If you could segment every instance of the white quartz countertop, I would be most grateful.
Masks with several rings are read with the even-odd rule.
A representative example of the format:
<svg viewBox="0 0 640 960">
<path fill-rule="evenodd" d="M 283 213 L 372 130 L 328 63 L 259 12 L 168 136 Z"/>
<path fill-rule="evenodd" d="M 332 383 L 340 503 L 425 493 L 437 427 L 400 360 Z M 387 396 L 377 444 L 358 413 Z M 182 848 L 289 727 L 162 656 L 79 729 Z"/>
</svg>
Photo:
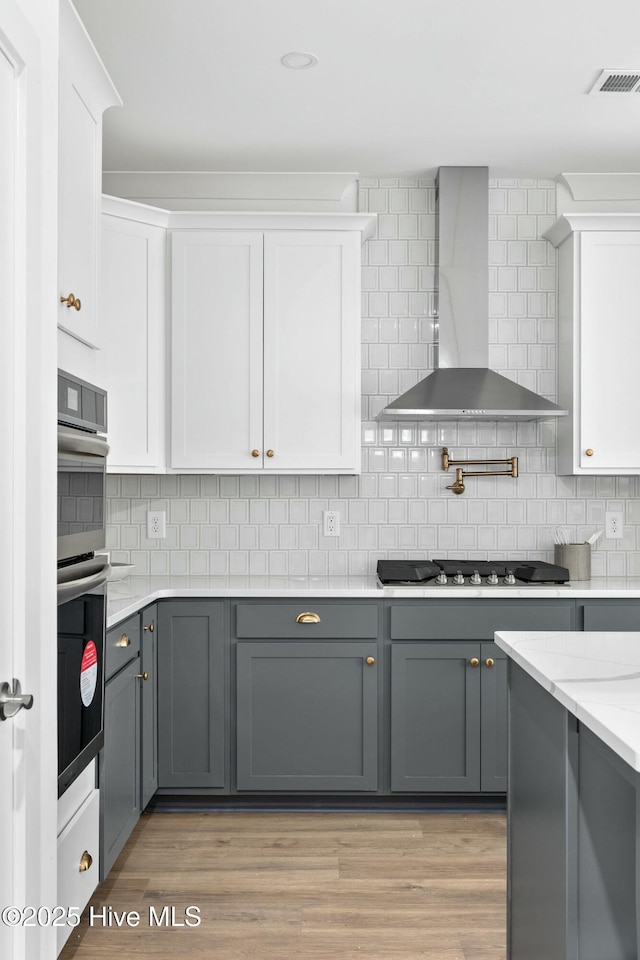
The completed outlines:
<svg viewBox="0 0 640 960">
<path fill-rule="evenodd" d="M 107 628 L 138 611 L 148 604 L 162 598 L 287 597 L 318 597 L 335 598 L 356 597 L 380 598 L 384 595 L 375 577 L 346 576 L 342 577 L 226 576 L 130 576 L 120 581 L 110 582 L 108 588 Z"/>
<path fill-rule="evenodd" d="M 494 598 L 506 599 L 527 598 L 566 598 L 640 598 L 640 579 L 607 578 L 578 581 L 566 585 L 511 587 L 502 585 L 474 587 L 469 586 L 417 587 L 404 586 L 380 587 L 375 576 L 283 577 L 285 576 L 133 576 L 108 584 L 107 628 L 112 626 L 158 599 L 165 598 L 279 597 L 374 598 L 394 599 L 405 598 L 419 599 Z"/>
<path fill-rule="evenodd" d="M 569 711 L 636 771 L 640 771 L 640 632 L 496 632 L 496 644 Z"/>
</svg>

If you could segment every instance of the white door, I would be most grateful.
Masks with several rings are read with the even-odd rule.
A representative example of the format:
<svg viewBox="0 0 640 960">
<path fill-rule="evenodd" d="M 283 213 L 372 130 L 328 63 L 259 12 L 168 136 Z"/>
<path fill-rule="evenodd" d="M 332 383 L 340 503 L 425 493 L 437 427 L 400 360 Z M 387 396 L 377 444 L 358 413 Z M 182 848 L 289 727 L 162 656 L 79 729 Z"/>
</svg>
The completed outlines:
<svg viewBox="0 0 640 960">
<path fill-rule="evenodd" d="M 264 326 L 264 445 L 267 452 L 265 467 L 275 472 L 359 473 L 361 457 L 360 436 L 360 234 L 355 232 L 311 231 L 265 233 Z"/>
<path fill-rule="evenodd" d="M 246 472 L 262 465 L 262 298 L 263 238 L 261 233 L 212 231 L 174 231 L 171 236 L 172 258 L 171 373 L 171 468 Z"/>
<path fill-rule="evenodd" d="M 590 473 L 640 473 L 640 444 L 636 425 L 638 362 L 640 354 L 640 329 L 638 307 L 640 300 L 640 233 L 635 231 L 597 231 L 580 234 L 580 394 L 579 465 Z M 594 451 L 587 457 L 586 449 Z"/>
<path fill-rule="evenodd" d="M 7 0 L 0 14 L 0 273 L 3 281 L 0 302 L 0 528 L 3 537 L 0 553 L 0 683 L 20 679 L 24 691 L 34 695 L 34 706 L 0 722 L 0 907 L 55 906 L 56 801 L 55 666 L 55 413 L 55 229 L 55 169 L 56 65 L 49 59 L 47 69 L 39 38 L 13 0 Z M 15 912 L 0 916 L 0 956 L 15 960 L 55 958 L 55 930 L 47 927 L 24 928 Z M 55 50 L 57 15 L 49 41 Z M 46 109 L 53 110 L 53 120 L 46 118 Z"/>
</svg>

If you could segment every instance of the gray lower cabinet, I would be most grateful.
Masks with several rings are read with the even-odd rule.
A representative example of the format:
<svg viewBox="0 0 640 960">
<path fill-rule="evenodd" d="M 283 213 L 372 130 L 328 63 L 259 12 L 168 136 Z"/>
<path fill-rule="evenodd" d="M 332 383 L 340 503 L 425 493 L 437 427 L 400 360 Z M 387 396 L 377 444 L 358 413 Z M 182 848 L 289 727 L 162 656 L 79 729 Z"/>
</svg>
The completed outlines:
<svg viewBox="0 0 640 960">
<path fill-rule="evenodd" d="M 112 673 L 105 686 L 105 741 L 99 762 L 101 849 L 100 867 L 101 879 L 106 877 L 144 809 L 157 789 L 157 689 L 156 608 L 154 604 L 107 633 L 107 648 L 114 652 Z"/>
<path fill-rule="evenodd" d="M 140 801 L 141 810 L 145 809 L 158 787 L 158 727 L 157 652 L 157 605 L 153 604 L 142 612 L 141 654 L 140 671 L 142 675 L 140 687 L 141 741 L 141 755 L 140 770 L 141 774 Z"/>
<path fill-rule="evenodd" d="M 578 601 L 578 615 L 581 628 L 585 631 L 640 631 L 640 604 L 637 600 L 629 599 L 605 600 L 590 600 Z"/>
<path fill-rule="evenodd" d="M 160 602 L 158 609 L 158 788 L 163 789 L 220 789 L 225 787 L 225 705 L 224 638 L 225 632 L 224 601 L 194 600 Z"/>
<path fill-rule="evenodd" d="M 391 790 L 401 792 L 506 792 L 507 754 L 507 693 L 506 658 L 492 641 L 496 630 L 571 630 L 574 626 L 574 600 L 517 600 L 440 600 L 391 604 L 390 616 L 391 656 Z"/>
<path fill-rule="evenodd" d="M 268 791 L 376 791 L 378 784 L 377 757 L 378 704 L 377 645 L 375 640 L 330 640 L 238 641 L 236 646 L 237 688 L 236 728 L 237 732 L 237 789 Z"/>
<path fill-rule="evenodd" d="M 99 763 L 100 803 L 100 835 L 101 843 L 100 874 L 101 880 L 107 876 L 140 816 L 140 681 L 138 677 L 140 662 L 137 656 L 106 683 L 104 720 L 105 726 L 105 740 Z"/>
</svg>

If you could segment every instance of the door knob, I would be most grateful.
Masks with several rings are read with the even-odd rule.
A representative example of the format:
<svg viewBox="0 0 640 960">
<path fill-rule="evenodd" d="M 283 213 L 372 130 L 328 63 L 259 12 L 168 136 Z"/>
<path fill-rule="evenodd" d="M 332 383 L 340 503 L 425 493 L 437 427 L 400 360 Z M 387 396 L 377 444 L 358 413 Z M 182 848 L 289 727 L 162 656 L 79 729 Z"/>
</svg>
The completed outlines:
<svg viewBox="0 0 640 960">
<path fill-rule="evenodd" d="M 143 673 L 136 674 L 136 678 L 142 679 L 143 681 L 147 681 L 149 676 L 148 672 L 144 671 Z"/>
<path fill-rule="evenodd" d="M 142 630 L 152 633 L 154 633 L 155 628 L 154 626 L 154 622 L 152 622 L 148 625 L 144 625 Z"/>
<path fill-rule="evenodd" d="M 372 666 L 375 662 L 375 658 L 372 656 L 368 656 L 365 661 L 367 665 Z"/>
<path fill-rule="evenodd" d="M 485 664 L 488 668 L 492 668 L 495 664 L 495 660 L 492 658 L 489 658 L 485 659 Z"/>
<path fill-rule="evenodd" d="M 480 660 L 476 657 L 472 657 L 469 662 L 471 666 L 475 668 L 479 666 Z"/>
<path fill-rule="evenodd" d="M 21 708 L 31 709 L 33 702 L 33 696 L 28 694 L 22 694 L 20 681 L 14 678 L 12 688 L 7 681 L 0 684 L 0 720 L 6 720 L 11 718 L 17 714 Z"/>
</svg>

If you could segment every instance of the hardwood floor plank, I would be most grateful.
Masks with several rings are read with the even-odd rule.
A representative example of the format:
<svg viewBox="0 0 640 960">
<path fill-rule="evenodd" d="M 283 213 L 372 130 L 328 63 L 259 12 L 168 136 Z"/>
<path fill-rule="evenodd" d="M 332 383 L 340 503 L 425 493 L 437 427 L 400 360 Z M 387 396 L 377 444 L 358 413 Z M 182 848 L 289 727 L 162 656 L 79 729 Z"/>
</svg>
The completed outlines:
<svg viewBox="0 0 640 960">
<path fill-rule="evenodd" d="M 139 928 L 89 925 L 87 910 L 59 960 L 112 960 L 126 958 L 245 960 L 487 960 L 505 960 L 505 818 L 503 814 L 357 814 L 224 812 L 149 815 L 142 818 L 106 882 L 99 887 L 91 902 L 93 909 L 134 910 L 142 915 Z M 183 921 L 186 906 L 199 906 L 202 919 L 200 927 L 150 926 L 150 907 L 158 917 L 164 905 L 174 906 L 177 923 Z"/>
</svg>

